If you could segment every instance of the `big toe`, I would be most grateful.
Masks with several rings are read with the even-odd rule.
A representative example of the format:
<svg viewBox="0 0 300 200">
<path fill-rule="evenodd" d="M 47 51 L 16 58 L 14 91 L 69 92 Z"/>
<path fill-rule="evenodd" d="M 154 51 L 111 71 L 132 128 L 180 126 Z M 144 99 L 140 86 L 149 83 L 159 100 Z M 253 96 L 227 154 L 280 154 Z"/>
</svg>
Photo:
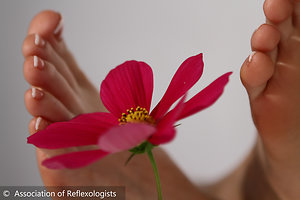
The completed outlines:
<svg viewBox="0 0 300 200">
<path fill-rule="evenodd" d="M 246 89 L 248 93 L 250 100 L 257 98 L 261 94 L 262 94 L 266 87 L 269 79 L 273 76 L 274 72 L 274 63 L 276 62 L 276 58 L 278 53 L 278 46 L 280 39 L 280 33 L 278 29 L 274 26 L 267 24 L 263 24 L 254 32 L 251 41 L 251 47 L 253 52 L 246 60 L 242 66 L 241 71 L 241 78 L 242 82 Z"/>
<path fill-rule="evenodd" d="M 46 10 L 39 13 L 33 18 L 31 22 L 28 30 L 28 34 L 36 34 L 36 33 L 40 35 L 44 38 L 52 43 L 55 38 L 60 39 L 62 33 L 63 25 L 63 21 L 61 15 L 58 13 L 50 10 Z"/>
<path fill-rule="evenodd" d="M 243 65 L 240 73 L 242 82 L 246 89 L 248 93 L 250 100 L 253 100 L 257 98 L 263 92 L 266 87 L 268 81 L 272 76 L 274 72 L 274 64 L 270 56 L 264 53 L 254 51 L 246 60 Z"/>
<path fill-rule="evenodd" d="M 39 13 L 33 18 L 31 22 L 28 30 L 28 34 L 38 34 L 44 39 L 49 42 L 58 55 L 60 55 L 72 72 L 75 78 L 79 82 L 88 82 L 85 76 L 80 69 L 71 53 L 67 47 L 62 37 L 63 27 L 63 20 L 62 15 L 58 13 L 50 10 L 46 10 Z"/>
</svg>

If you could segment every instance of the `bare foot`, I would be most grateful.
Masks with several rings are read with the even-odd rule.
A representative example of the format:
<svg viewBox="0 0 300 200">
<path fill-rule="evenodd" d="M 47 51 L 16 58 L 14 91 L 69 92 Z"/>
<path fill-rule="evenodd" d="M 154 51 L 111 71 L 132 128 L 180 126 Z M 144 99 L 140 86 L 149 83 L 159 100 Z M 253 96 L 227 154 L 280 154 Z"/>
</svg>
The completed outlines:
<svg viewBox="0 0 300 200">
<path fill-rule="evenodd" d="M 106 111 L 100 102 L 99 93 L 88 80 L 79 68 L 66 46 L 62 37 L 62 20 L 61 15 L 52 11 L 43 11 L 34 17 L 30 25 L 28 33 L 23 45 L 23 53 L 25 58 L 24 69 L 24 75 L 27 82 L 34 87 L 25 92 L 25 103 L 28 111 L 34 117 L 29 124 L 30 134 L 34 134 L 37 130 L 42 130 L 48 125 L 53 122 L 69 120 L 79 114 L 100 111 Z M 128 199 L 156 199 L 155 181 L 150 162 L 146 156 L 137 156 L 126 166 L 123 165 L 129 155 L 127 152 L 111 155 L 96 163 L 81 169 L 73 170 L 51 170 L 46 168 L 41 165 L 42 160 L 47 156 L 44 151 L 37 149 L 37 159 L 43 181 L 46 186 L 69 186 L 73 185 L 84 186 L 102 185 L 106 186 L 113 185 L 125 185 Z M 155 153 L 159 170 L 161 173 L 163 195 L 167 199 L 203 199 L 197 188 L 189 182 L 186 178 L 162 150 L 157 149 Z"/>
<path fill-rule="evenodd" d="M 250 166 L 248 175 L 253 174 L 246 185 L 248 199 L 287 199 L 291 200 L 300 198 L 300 103 L 300 14 L 300 1 L 292 0 L 266 0 L 264 6 L 264 11 L 267 19 L 267 23 L 260 26 L 254 33 L 252 37 L 251 42 L 253 53 L 246 60 L 241 69 L 241 79 L 248 92 L 250 101 L 253 119 L 260 136 L 254 157 L 254 161 Z"/>
</svg>

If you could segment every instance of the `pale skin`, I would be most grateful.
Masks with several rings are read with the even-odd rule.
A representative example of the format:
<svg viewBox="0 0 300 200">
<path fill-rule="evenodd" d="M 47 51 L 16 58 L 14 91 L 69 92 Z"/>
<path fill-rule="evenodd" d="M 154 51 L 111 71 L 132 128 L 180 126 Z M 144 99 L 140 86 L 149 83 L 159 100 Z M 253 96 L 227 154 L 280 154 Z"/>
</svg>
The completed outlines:
<svg viewBox="0 0 300 200">
<path fill-rule="evenodd" d="M 249 200 L 256 199 L 281 199 L 298 200 L 300 195 L 300 91 L 300 0 L 266 0 L 264 6 L 266 24 L 261 25 L 253 34 L 251 41 L 251 47 L 254 52 L 251 56 L 247 57 L 241 68 L 241 80 L 248 93 L 249 97 L 253 120 L 259 133 L 257 143 L 249 156 L 242 165 L 226 178 L 217 184 L 209 187 L 201 188 L 191 183 L 160 148 L 154 151 L 160 173 L 163 187 L 163 194 L 165 199 L 208 199 L 216 198 L 232 200 L 244 199 Z M 79 114 L 105 110 L 99 99 L 99 93 L 82 72 L 61 37 L 62 29 L 58 29 L 61 18 L 60 14 L 50 11 L 43 11 L 33 18 L 23 45 L 24 63 L 24 76 L 30 85 L 40 88 L 34 91 L 34 96 L 30 88 L 25 94 L 25 103 L 28 111 L 33 117 L 29 124 L 30 135 L 47 127 L 52 122 L 69 120 Z M 129 155 L 128 151 L 111 155 L 102 160 L 87 167 L 75 170 L 50 170 L 42 166 L 41 162 L 46 156 L 63 152 L 47 152 L 37 149 L 37 158 L 41 176 L 45 185 L 125 185 L 128 199 L 156 199 L 154 176 L 150 163 L 145 155 L 137 156 L 125 168 L 123 164 Z M 40 124 L 36 124 L 38 117 L 42 117 Z M 36 34 L 40 36 L 37 43 Z"/>
</svg>

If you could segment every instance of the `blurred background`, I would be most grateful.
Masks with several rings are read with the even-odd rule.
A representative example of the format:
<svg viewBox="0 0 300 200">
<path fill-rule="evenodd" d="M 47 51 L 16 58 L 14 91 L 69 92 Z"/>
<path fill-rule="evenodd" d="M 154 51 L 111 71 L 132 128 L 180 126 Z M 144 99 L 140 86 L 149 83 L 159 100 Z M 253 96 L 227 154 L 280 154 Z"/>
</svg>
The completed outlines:
<svg viewBox="0 0 300 200">
<path fill-rule="evenodd" d="M 203 52 L 205 65 L 204 73 L 200 81 L 194 87 L 190 93 L 192 95 L 199 91 L 222 74 L 229 71 L 234 72 L 222 97 L 210 108 L 183 121 L 175 140 L 164 147 L 189 178 L 198 183 L 211 183 L 223 177 L 237 166 L 249 152 L 253 145 L 256 132 L 252 121 L 247 94 L 240 81 L 239 74 L 240 67 L 244 60 L 250 53 L 250 38 L 253 32 L 264 20 L 262 6 L 264 1 L 216 0 L 212 1 L 196 0 L 179 1 L 175 0 L 128 0 L 124 1 L 110 0 L 92 0 L 86 1 L 80 0 L 25 0 L 0 0 L 0 132 L 0 185 L 42 185 L 36 164 L 35 154 L 33 146 L 26 144 L 26 137 L 28 136 L 27 125 L 31 118 L 25 109 L 23 97 L 25 90 L 30 87 L 23 78 L 23 60 L 21 48 L 30 21 L 35 14 L 44 9 L 52 9 L 59 12 L 63 15 L 65 25 L 63 35 L 68 45 L 82 68 L 94 84 L 98 87 L 110 69 L 123 62 L 130 59 L 145 61 L 153 68 L 155 80 L 153 107 L 160 100 L 178 66 L 188 57 Z"/>
</svg>

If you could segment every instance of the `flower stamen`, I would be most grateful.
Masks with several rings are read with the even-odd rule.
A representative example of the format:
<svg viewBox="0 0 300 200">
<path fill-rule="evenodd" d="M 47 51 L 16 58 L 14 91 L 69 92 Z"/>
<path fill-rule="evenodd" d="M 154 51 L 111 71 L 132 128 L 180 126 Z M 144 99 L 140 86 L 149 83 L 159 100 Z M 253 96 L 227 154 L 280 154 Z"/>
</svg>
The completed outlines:
<svg viewBox="0 0 300 200">
<path fill-rule="evenodd" d="M 128 109 L 127 108 L 127 113 L 122 113 L 122 115 L 120 119 L 119 120 L 120 124 L 130 123 L 134 123 L 145 122 L 153 124 L 155 123 L 154 119 L 149 115 L 148 111 L 144 108 L 142 108 L 138 106 L 139 107 Z"/>
</svg>

